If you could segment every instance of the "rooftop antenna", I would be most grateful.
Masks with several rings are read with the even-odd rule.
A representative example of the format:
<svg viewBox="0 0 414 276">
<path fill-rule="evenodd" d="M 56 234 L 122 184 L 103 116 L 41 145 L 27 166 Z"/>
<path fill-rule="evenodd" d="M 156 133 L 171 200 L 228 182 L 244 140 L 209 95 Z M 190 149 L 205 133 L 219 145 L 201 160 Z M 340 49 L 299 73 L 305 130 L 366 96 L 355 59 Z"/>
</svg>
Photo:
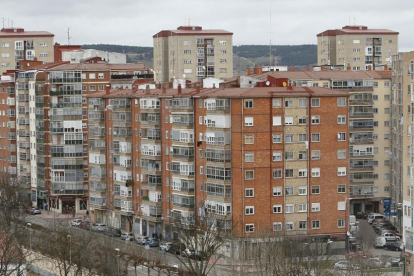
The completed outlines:
<svg viewBox="0 0 414 276">
<path fill-rule="evenodd" d="M 70 38 L 71 40 L 70 33 L 70 28 L 68 27 L 67 35 L 69 35 L 67 37 L 68 41 L 68 45 L 70 45 Z"/>
<path fill-rule="evenodd" d="M 354 21 L 354 27 L 355 25 L 355 17 L 353 17 Z"/>
<path fill-rule="evenodd" d="M 272 6 L 270 1 L 270 26 L 269 35 L 270 39 L 269 46 L 269 66 L 272 66 L 272 12 L 271 14 L 272 8 L 271 10 Z M 270 68 L 269 69 L 270 71 Z"/>
<path fill-rule="evenodd" d="M 2 24 L 4 29 L 5 20 L 3 16 L 2 20 Z"/>
<path fill-rule="evenodd" d="M 13 20 L 11 20 L 11 26 L 13 29 Z"/>
<path fill-rule="evenodd" d="M 188 26 L 192 26 L 190 24 L 190 16 L 188 19 Z"/>
</svg>

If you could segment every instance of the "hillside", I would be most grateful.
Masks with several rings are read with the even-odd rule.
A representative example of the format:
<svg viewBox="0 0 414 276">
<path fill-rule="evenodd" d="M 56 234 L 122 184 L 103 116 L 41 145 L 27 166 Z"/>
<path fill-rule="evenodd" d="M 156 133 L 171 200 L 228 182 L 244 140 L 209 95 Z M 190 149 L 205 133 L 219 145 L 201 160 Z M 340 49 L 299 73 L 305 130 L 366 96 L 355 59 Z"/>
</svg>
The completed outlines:
<svg viewBox="0 0 414 276">
<path fill-rule="evenodd" d="M 296 66 L 303 67 L 307 65 L 315 64 L 317 61 L 316 45 L 274 45 L 272 48 L 272 56 L 273 54 L 272 65 L 276 61 L 278 65 Z M 234 72 L 244 72 L 247 65 L 252 65 L 253 63 L 257 65 L 269 65 L 270 61 L 269 54 L 269 45 L 243 45 L 239 46 L 233 46 L 234 62 L 233 61 Z M 144 62 L 148 67 L 153 67 L 153 47 L 130 46 L 105 44 L 92 44 L 90 45 L 82 45 L 82 48 L 87 49 L 95 49 L 107 51 L 118 52 L 127 54 L 127 62 Z"/>
</svg>

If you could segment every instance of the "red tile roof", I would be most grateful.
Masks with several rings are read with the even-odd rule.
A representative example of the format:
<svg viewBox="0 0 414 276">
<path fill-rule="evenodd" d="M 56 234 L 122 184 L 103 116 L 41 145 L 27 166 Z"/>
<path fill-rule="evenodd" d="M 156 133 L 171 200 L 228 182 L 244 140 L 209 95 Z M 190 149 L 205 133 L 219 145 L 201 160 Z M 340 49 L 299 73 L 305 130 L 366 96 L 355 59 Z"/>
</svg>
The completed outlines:
<svg viewBox="0 0 414 276">
<path fill-rule="evenodd" d="M 369 29 L 365 26 L 346 26 L 341 29 L 335 29 L 327 30 L 323 32 L 318 34 L 317 37 L 326 36 L 335 36 L 343 34 L 356 35 L 397 35 L 400 33 L 391 30 L 385 29 Z"/>
<path fill-rule="evenodd" d="M 10 29 L 1 29 L 0 34 L 0 38 L 9 37 L 54 37 L 54 34 L 44 31 L 25 31 L 21 28 L 12 28 L 13 30 L 15 29 L 19 31 L 15 32 L 11 32 Z"/>
<path fill-rule="evenodd" d="M 388 70 L 389 71 L 352 71 L 347 71 L 284 71 L 272 72 L 269 76 L 276 78 L 282 78 L 307 80 L 316 79 L 372 79 L 370 78 L 379 79 L 390 79 L 391 77 L 392 71 Z"/>
</svg>

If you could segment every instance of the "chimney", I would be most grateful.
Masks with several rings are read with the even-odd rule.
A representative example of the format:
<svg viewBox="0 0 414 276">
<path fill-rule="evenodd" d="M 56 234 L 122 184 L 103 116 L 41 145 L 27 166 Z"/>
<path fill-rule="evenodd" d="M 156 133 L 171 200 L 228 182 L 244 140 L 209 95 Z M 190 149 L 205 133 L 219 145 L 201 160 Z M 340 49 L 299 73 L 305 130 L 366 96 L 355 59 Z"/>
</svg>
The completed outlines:
<svg viewBox="0 0 414 276">
<path fill-rule="evenodd" d="M 200 93 L 200 86 L 198 83 L 196 86 L 196 93 Z"/>
<path fill-rule="evenodd" d="M 146 85 L 146 89 L 145 93 L 146 95 L 150 95 L 150 89 L 149 85 Z"/>
<path fill-rule="evenodd" d="M 305 71 L 310 71 L 310 70 L 309 66 L 306 66 Z"/>
<path fill-rule="evenodd" d="M 347 69 L 349 72 L 351 70 L 351 66 L 348 66 Z"/>
<path fill-rule="evenodd" d="M 247 66 L 247 69 L 246 76 L 248 76 L 252 73 L 251 72 L 250 66 Z"/>
<path fill-rule="evenodd" d="M 367 71 L 371 71 L 372 69 L 371 65 L 369 65 L 367 69 L 369 70 Z"/>
<path fill-rule="evenodd" d="M 162 94 L 166 94 L 166 89 L 165 85 L 162 85 Z"/>
<path fill-rule="evenodd" d="M 178 84 L 177 90 L 178 88 L 178 94 L 181 94 L 182 92 L 181 84 Z"/>
<path fill-rule="evenodd" d="M 384 65 L 384 69 L 382 70 L 386 70 L 384 71 L 389 70 L 388 65 Z"/>
<path fill-rule="evenodd" d="M 217 88 L 216 87 L 216 84 L 214 82 L 213 84 L 213 89 Z"/>
<path fill-rule="evenodd" d="M 291 66 L 290 71 L 295 71 L 295 67 L 293 66 Z"/>
<path fill-rule="evenodd" d="M 105 92 L 106 90 L 106 95 L 109 95 L 110 93 L 110 86 L 108 83 L 106 86 Z"/>
</svg>

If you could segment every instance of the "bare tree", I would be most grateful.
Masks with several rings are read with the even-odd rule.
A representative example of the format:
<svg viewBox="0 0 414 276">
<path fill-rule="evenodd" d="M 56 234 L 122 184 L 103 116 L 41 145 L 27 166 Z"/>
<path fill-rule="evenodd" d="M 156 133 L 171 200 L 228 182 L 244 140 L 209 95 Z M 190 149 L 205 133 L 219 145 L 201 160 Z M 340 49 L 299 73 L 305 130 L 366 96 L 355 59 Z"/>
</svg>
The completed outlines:
<svg viewBox="0 0 414 276">
<path fill-rule="evenodd" d="M 33 260 L 32 251 L 26 249 L 30 249 L 30 241 L 28 238 L 29 231 L 32 229 L 27 230 L 24 220 L 25 212 L 25 207 L 30 206 L 30 202 L 28 196 L 27 189 L 23 188 L 15 179 L 4 174 L 0 179 L 0 275 L 22 275 L 26 268 Z"/>
<path fill-rule="evenodd" d="M 213 214 L 206 214 L 201 216 L 181 217 L 175 219 L 174 224 L 174 230 L 178 232 L 179 239 L 184 245 L 186 249 L 176 256 L 187 272 L 191 275 L 203 276 L 208 275 L 211 270 L 220 259 L 223 256 L 219 254 L 222 247 L 230 236 L 227 226 L 219 217 Z"/>
</svg>

